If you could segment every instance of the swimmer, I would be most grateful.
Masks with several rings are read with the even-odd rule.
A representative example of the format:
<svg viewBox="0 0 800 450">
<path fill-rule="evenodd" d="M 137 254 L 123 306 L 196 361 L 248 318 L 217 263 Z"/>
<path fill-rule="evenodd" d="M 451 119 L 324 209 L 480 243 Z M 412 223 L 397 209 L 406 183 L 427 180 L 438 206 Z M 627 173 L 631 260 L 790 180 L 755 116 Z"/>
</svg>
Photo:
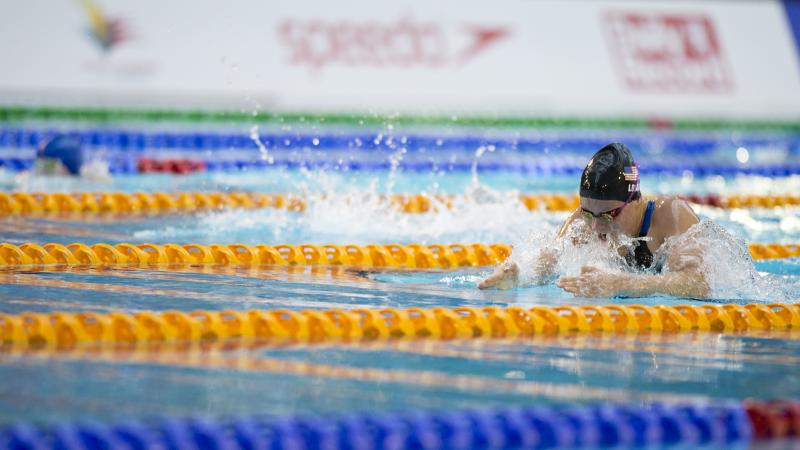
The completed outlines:
<svg viewBox="0 0 800 450">
<path fill-rule="evenodd" d="M 84 151 L 81 137 L 71 135 L 54 135 L 48 139 L 44 140 L 37 151 L 37 157 L 34 170 L 37 175 L 63 175 L 76 176 L 95 181 L 107 181 L 111 180 L 108 163 L 98 159 L 90 159 Z"/>
<path fill-rule="evenodd" d="M 571 237 L 576 244 L 592 239 L 616 243 L 620 235 L 647 239 L 634 241 L 634 246 L 620 246 L 620 253 L 630 270 L 614 272 L 591 266 L 583 266 L 578 276 L 561 276 L 556 285 L 577 296 L 590 297 L 640 297 L 658 294 L 695 298 L 708 298 L 710 289 L 699 267 L 703 257 L 700 249 L 693 246 L 670 246 L 664 249 L 667 258 L 653 258 L 668 238 L 682 234 L 700 220 L 685 200 L 664 196 L 645 198 L 640 194 L 638 169 L 628 148 L 622 143 L 610 143 L 595 153 L 583 171 L 580 182 L 580 207 L 568 217 L 558 233 L 558 238 L 563 239 L 568 229 L 577 221 L 583 221 L 588 225 L 580 235 Z M 497 268 L 495 272 L 479 283 L 478 288 L 511 289 L 519 283 L 519 266 L 509 259 Z M 534 283 L 543 284 L 553 275 L 560 255 L 555 250 L 543 249 L 533 267 Z M 660 273 L 665 260 L 670 270 L 666 273 Z"/>
</svg>

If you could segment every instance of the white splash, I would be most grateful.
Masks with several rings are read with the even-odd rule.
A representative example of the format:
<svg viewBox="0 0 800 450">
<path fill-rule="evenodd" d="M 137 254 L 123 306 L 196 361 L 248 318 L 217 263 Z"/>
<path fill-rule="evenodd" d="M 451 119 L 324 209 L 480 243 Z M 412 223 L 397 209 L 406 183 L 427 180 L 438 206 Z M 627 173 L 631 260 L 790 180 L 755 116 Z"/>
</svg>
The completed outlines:
<svg viewBox="0 0 800 450">
<path fill-rule="evenodd" d="M 106 182 L 111 180 L 110 170 L 108 162 L 99 159 L 95 159 L 89 161 L 82 165 L 79 170 L 81 178 L 88 180 Z"/>
<path fill-rule="evenodd" d="M 472 164 L 471 168 L 472 178 L 472 182 L 473 186 L 479 186 L 478 173 L 477 169 L 479 161 L 485 153 L 489 152 L 490 153 L 494 152 L 497 148 L 493 145 L 486 146 L 481 146 L 477 148 Z"/>
<path fill-rule="evenodd" d="M 514 249 L 510 258 L 520 268 L 519 279 L 521 285 L 538 285 L 551 283 L 561 276 L 574 276 L 580 273 L 582 267 L 586 265 L 613 271 L 620 271 L 625 263 L 619 252 L 620 247 L 631 246 L 634 240 L 623 236 L 616 240 L 601 241 L 594 236 L 583 219 L 571 222 L 562 238 L 558 238 L 558 226 L 547 229 L 532 230 L 523 241 L 514 243 Z M 544 259 L 552 259 L 555 263 L 550 271 L 545 269 Z"/>
<path fill-rule="evenodd" d="M 391 154 L 389 158 L 390 164 L 390 170 L 388 175 L 387 186 L 387 192 L 393 194 L 396 180 L 396 175 L 407 151 L 407 148 L 403 146 L 396 151 Z"/>
<path fill-rule="evenodd" d="M 743 239 L 737 238 L 715 222 L 706 219 L 694 225 L 682 235 L 668 238 L 654 257 L 663 259 L 671 246 L 686 248 L 691 246 L 699 248 L 701 252 L 700 271 L 705 274 L 705 280 L 711 290 L 711 298 L 721 300 L 738 300 L 772 302 L 789 301 L 788 292 L 773 279 L 758 272 L 755 268 L 746 243 Z M 667 258 L 663 271 L 668 272 L 683 262 Z"/>
<path fill-rule="evenodd" d="M 483 278 L 478 275 L 455 275 L 453 276 L 446 276 L 439 279 L 439 283 L 443 284 L 449 287 L 473 287 Z"/>
<path fill-rule="evenodd" d="M 267 148 L 263 143 L 260 138 L 259 129 L 259 125 L 253 125 L 250 129 L 250 133 L 249 135 L 251 139 L 257 146 L 259 150 L 261 159 L 269 164 L 274 164 L 274 158 L 269 152 Z"/>
<path fill-rule="evenodd" d="M 423 243 L 444 242 L 503 242 L 517 238 L 519 234 L 532 227 L 551 226 L 549 222 L 561 220 L 551 214 L 530 213 L 518 200 L 516 196 L 509 195 L 494 202 L 484 202 L 469 196 L 453 198 L 449 206 L 435 197 L 431 197 L 431 213 L 409 214 L 402 211 L 384 195 L 373 193 L 353 193 L 341 195 L 311 196 L 302 218 L 303 231 L 311 236 L 326 237 L 340 241 L 365 242 L 419 242 Z"/>
<path fill-rule="evenodd" d="M 701 256 L 699 266 L 711 291 L 710 300 L 773 302 L 792 301 L 790 289 L 768 274 L 761 274 L 755 268 L 745 241 L 734 236 L 721 226 L 709 220 L 705 219 L 682 234 L 667 239 L 654 255 L 655 264 L 663 264 L 662 275 L 681 268 L 687 262 L 678 258 L 679 253 L 668 251 L 676 245 L 682 248 L 697 247 Z M 583 266 L 588 265 L 615 272 L 631 272 L 621 254 L 625 254 L 637 239 L 624 236 L 602 241 L 587 231 L 585 221 L 579 220 L 572 223 L 562 239 L 557 239 L 557 229 L 535 230 L 524 241 L 515 243 L 510 260 L 516 263 L 520 269 L 519 280 L 521 285 L 542 284 L 550 283 L 561 276 L 573 276 L 578 274 Z M 539 266 L 542 256 L 549 252 L 558 259 L 548 276 L 543 277 Z"/>
</svg>

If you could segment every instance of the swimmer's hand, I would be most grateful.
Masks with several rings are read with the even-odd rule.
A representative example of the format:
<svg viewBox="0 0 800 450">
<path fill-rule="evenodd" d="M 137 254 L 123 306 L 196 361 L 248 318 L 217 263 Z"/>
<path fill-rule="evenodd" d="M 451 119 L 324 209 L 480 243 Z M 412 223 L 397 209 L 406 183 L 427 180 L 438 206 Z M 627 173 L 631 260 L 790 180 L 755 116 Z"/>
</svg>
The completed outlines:
<svg viewBox="0 0 800 450">
<path fill-rule="evenodd" d="M 489 276 L 480 282 L 477 287 L 480 289 L 512 289 L 517 286 L 519 275 L 519 269 L 516 263 L 508 262 L 501 265 Z"/>
<path fill-rule="evenodd" d="M 620 285 L 620 275 L 590 266 L 583 266 L 579 275 L 574 277 L 564 276 L 558 279 L 557 286 L 577 296 L 588 297 L 610 297 L 618 294 Z"/>
</svg>

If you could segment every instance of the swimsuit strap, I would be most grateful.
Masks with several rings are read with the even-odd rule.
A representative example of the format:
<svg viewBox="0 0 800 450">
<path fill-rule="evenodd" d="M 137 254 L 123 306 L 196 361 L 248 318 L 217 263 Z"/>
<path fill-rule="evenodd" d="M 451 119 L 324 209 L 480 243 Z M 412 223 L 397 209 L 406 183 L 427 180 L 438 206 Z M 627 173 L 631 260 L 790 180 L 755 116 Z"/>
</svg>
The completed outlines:
<svg viewBox="0 0 800 450">
<path fill-rule="evenodd" d="M 647 236 L 650 226 L 655 203 L 653 200 L 649 200 L 647 204 L 646 210 L 643 217 L 642 223 L 639 234 L 639 237 Z"/>
<path fill-rule="evenodd" d="M 630 265 L 639 269 L 649 269 L 653 264 L 653 255 L 646 243 L 641 241 L 636 243 L 633 253 L 627 257 L 629 265 Z M 646 210 L 643 216 L 642 223 L 639 234 L 639 237 L 646 237 L 650 227 L 655 204 L 654 200 L 650 200 L 647 204 Z"/>
</svg>

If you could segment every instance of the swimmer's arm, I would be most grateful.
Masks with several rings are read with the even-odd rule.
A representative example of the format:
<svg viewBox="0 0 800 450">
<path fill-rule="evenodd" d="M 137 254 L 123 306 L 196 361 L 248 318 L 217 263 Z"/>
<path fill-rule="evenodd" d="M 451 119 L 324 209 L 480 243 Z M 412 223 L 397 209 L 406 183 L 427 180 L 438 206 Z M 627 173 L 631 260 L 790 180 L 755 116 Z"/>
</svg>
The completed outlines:
<svg viewBox="0 0 800 450">
<path fill-rule="evenodd" d="M 559 253 L 555 248 L 543 247 L 534 265 L 533 270 L 533 278 L 530 284 L 537 285 L 542 285 L 551 282 L 551 278 L 555 273 L 555 269 L 559 259 Z M 557 234 L 557 239 L 562 239 L 573 222 L 580 217 L 580 210 L 576 210 L 567 218 Z"/>
<path fill-rule="evenodd" d="M 706 282 L 704 274 L 699 268 L 702 257 L 701 249 L 695 247 L 685 247 L 672 249 L 668 254 L 670 273 L 655 275 L 628 274 L 619 280 L 620 287 L 617 295 L 635 297 L 641 297 L 660 294 L 664 294 L 678 297 L 697 298 L 709 298 L 710 290 Z M 671 205 L 673 214 L 671 235 L 680 235 L 700 221 L 689 204 L 683 200 L 675 199 Z"/>
<path fill-rule="evenodd" d="M 684 297 L 701 299 L 710 297 L 710 291 L 702 273 L 695 271 L 679 272 L 660 275 L 628 274 L 622 274 L 609 272 L 589 266 L 584 266 L 580 275 L 573 277 L 562 277 L 557 281 L 557 285 L 567 291 L 577 296 L 590 297 L 644 297 L 659 294 L 664 294 L 679 297 Z"/>
<path fill-rule="evenodd" d="M 622 282 L 621 295 L 636 297 L 663 294 L 679 297 L 696 298 L 704 299 L 710 297 L 710 290 L 703 274 L 699 267 L 702 260 L 702 251 L 696 247 L 684 247 L 671 250 L 668 254 L 670 272 L 662 275 L 632 275 Z M 699 222 L 699 218 L 688 203 L 683 200 L 675 200 L 672 206 L 676 220 L 672 221 L 674 225 L 673 235 L 679 235 L 685 232 L 692 226 Z"/>
<path fill-rule="evenodd" d="M 507 260 L 496 268 L 494 272 L 478 284 L 478 289 L 512 289 L 518 285 L 519 275 L 519 267 L 514 261 Z M 548 279 L 554 274 L 554 270 L 558 260 L 558 252 L 554 250 L 544 248 L 540 254 L 537 262 L 534 267 L 534 275 L 532 284 L 536 285 L 547 283 Z M 565 221 L 558 233 L 558 239 L 562 238 L 569 226 L 576 218 L 580 216 L 580 211 L 576 209 Z"/>
<path fill-rule="evenodd" d="M 573 277 L 561 277 L 556 284 L 567 291 L 579 296 L 594 297 L 611 297 L 615 296 L 636 297 L 642 297 L 659 294 L 664 294 L 679 297 L 697 298 L 701 299 L 710 297 L 710 290 L 704 276 L 699 267 L 702 256 L 699 248 L 681 248 L 669 253 L 670 272 L 658 275 L 636 274 L 609 272 L 589 266 L 583 267 L 580 275 Z"/>
<path fill-rule="evenodd" d="M 679 297 L 702 299 L 710 297 L 710 291 L 703 274 L 698 271 L 687 271 L 656 275 L 648 275 L 632 274 L 619 280 L 619 288 L 616 296 L 635 297 L 643 297 L 660 294 L 664 294 Z"/>
<path fill-rule="evenodd" d="M 710 294 L 710 289 L 706 281 L 705 276 L 701 269 L 701 263 L 703 259 L 703 253 L 700 247 L 691 245 L 669 249 L 667 256 L 670 272 L 658 275 L 632 275 L 622 282 L 620 295 L 633 296 L 645 296 L 657 294 L 665 294 L 678 297 L 699 298 L 708 298 Z"/>
</svg>

